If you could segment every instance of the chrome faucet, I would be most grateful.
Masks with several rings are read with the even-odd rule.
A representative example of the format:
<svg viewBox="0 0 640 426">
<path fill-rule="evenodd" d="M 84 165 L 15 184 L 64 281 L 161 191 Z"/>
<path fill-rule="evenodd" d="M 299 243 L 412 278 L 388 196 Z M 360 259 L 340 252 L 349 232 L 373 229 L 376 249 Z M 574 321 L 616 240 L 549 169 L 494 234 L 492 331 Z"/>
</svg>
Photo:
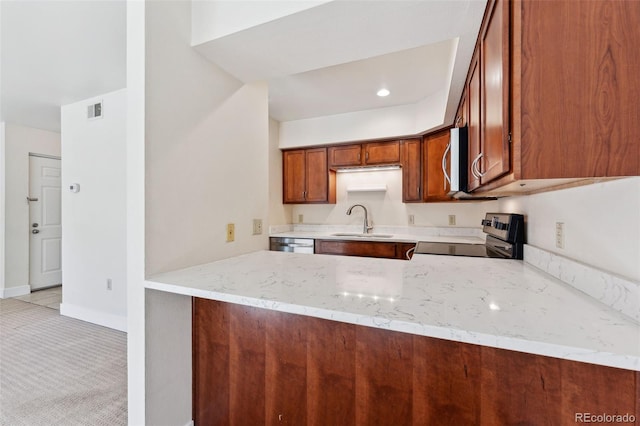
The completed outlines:
<svg viewBox="0 0 640 426">
<path fill-rule="evenodd" d="M 352 211 L 354 207 L 361 207 L 364 211 L 364 213 L 363 234 L 365 234 L 369 233 L 369 231 L 373 229 L 373 226 L 369 226 L 368 213 L 368 212 L 365 206 L 360 204 L 355 204 L 349 208 L 346 213 L 347 215 L 351 215 Z"/>
</svg>

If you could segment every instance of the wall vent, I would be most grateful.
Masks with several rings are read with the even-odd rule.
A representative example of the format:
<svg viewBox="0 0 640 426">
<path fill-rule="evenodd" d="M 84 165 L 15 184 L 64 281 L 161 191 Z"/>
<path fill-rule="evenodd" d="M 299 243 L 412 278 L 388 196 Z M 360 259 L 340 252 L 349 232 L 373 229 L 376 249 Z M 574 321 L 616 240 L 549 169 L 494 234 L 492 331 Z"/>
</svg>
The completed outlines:
<svg viewBox="0 0 640 426">
<path fill-rule="evenodd" d="M 87 118 L 89 119 L 93 119 L 102 118 L 102 101 L 99 102 L 91 105 L 90 104 L 87 108 Z"/>
</svg>

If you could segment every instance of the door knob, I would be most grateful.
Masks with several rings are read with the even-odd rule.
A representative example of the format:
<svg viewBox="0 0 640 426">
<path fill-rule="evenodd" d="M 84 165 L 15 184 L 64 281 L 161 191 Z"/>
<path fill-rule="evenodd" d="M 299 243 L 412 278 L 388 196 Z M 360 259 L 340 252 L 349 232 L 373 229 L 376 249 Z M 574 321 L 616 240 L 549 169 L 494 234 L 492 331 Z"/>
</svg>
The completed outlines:
<svg viewBox="0 0 640 426">
<path fill-rule="evenodd" d="M 38 229 L 34 229 L 30 232 L 32 232 L 32 234 L 38 234 L 40 231 Z"/>
<path fill-rule="evenodd" d="M 33 223 L 32 226 L 34 228 L 36 228 L 40 225 L 37 223 Z"/>
</svg>

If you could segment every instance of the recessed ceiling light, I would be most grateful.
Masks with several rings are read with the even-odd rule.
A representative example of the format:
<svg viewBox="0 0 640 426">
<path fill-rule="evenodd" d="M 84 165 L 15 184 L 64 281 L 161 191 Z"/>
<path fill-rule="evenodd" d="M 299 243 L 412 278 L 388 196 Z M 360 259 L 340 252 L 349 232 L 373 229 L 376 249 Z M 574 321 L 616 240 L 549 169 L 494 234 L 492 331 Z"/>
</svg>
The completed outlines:
<svg viewBox="0 0 640 426">
<path fill-rule="evenodd" d="M 377 96 L 381 97 L 385 97 L 389 95 L 390 93 L 390 91 L 384 88 L 382 89 L 381 89 L 377 92 Z"/>
</svg>

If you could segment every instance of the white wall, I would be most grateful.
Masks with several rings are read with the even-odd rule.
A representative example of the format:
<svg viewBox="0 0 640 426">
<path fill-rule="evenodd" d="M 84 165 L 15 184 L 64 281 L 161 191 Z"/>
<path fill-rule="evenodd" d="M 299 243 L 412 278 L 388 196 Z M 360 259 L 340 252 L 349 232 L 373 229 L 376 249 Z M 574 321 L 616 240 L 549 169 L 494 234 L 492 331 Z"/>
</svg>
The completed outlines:
<svg viewBox="0 0 640 426">
<path fill-rule="evenodd" d="M 252 236 L 252 222 L 254 218 L 262 219 L 266 229 L 268 219 L 269 159 L 267 85 L 260 82 L 244 85 L 201 56 L 190 46 L 190 2 L 186 1 L 150 2 L 147 7 L 146 118 L 146 270 L 148 275 L 228 257 L 268 247 L 267 234 Z M 235 242 L 226 243 L 226 223 L 235 223 Z"/>
<path fill-rule="evenodd" d="M 484 216 L 485 212 L 497 209 L 497 201 L 482 202 L 402 203 L 402 177 L 401 170 L 391 170 L 389 171 L 373 171 L 350 173 L 338 173 L 336 180 L 336 205 L 293 205 L 293 222 L 298 223 L 298 215 L 303 214 L 303 223 L 318 224 L 335 224 L 354 225 L 362 223 L 362 214 L 347 216 L 346 211 L 348 207 L 356 203 L 365 205 L 368 209 L 374 226 L 408 226 L 408 215 L 413 214 L 416 226 L 448 226 L 448 215 L 452 214 L 456 215 L 456 227 L 480 227 L 480 221 Z M 348 187 L 360 187 L 373 184 L 387 185 L 387 192 L 347 192 Z"/>
<path fill-rule="evenodd" d="M 60 137 L 58 133 L 41 130 L 10 123 L 5 123 L 5 144 L 4 148 L 5 168 L 5 223 L 5 263 L 4 286 L 0 297 L 12 297 L 30 292 L 29 281 L 29 205 L 26 199 L 29 193 L 29 152 L 55 156 L 60 156 Z"/>
<path fill-rule="evenodd" d="M 156 426 L 182 426 L 188 424 L 192 407 L 192 332 L 192 297 L 174 294 L 148 289 L 145 293 L 145 311 L 147 328 L 145 342 L 147 358 L 146 363 L 146 383 L 147 395 L 146 424 Z"/>
<path fill-rule="evenodd" d="M 146 2 L 134 2 L 128 1 L 126 5 L 127 11 L 127 35 L 127 95 L 126 166 L 127 184 L 126 188 L 127 206 L 127 305 L 128 309 L 127 322 L 127 358 L 128 424 L 133 425 L 145 425 L 145 325 L 145 293 L 144 284 L 145 272 L 144 268 L 145 220 L 145 63 L 145 16 Z"/>
<path fill-rule="evenodd" d="M 271 118 L 269 121 L 269 220 L 268 225 L 279 225 L 292 223 L 292 206 L 283 204 L 283 178 L 282 153 L 278 146 L 279 140 L 279 123 Z"/>
<path fill-rule="evenodd" d="M 145 17 L 145 159 L 146 163 L 145 210 L 145 248 L 147 276 L 160 272 L 194 265 L 261 249 L 268 248 L 269 186 L 269 135 L 267 85 L 260 82 L 244 85 L 208 61 L 191 47 L 191 3 L 187 1 L 146 2 Z M 153 387 L 162 382 L 158 372 L 164 370 L 163 376 L 181 377 L 186 380 L 173 381 L 174 391 L 185 395 L 190 392 L 191 376 L 161 353 L 138 345 L 129 357 L 147 374 L 146 387 L 139 388 L 143 373 L 131 371 L 136 392 L 132 397 L 146 408 L 136 407 L 131 424 L 150 424 L 155 418 L 153 413 L 172 412 L 176 424 L 187 424 L 191 419 L 191 409 L 178 401 L 164 398 L 162 390 Z M 145 327 L 144 311 L 151 309 L 141 304 L 135 291 L 136 329 L 130 339 L 145 339 L 145 332 L 139 326 Z M 163 323 L 154 322 L 151 317 L 146 320 L 147 338 L 162 331 Z M 225 243 L 226 223 L 235 223 L 236 242 Z M 257 237 L 252 235 L 253 218 L 262 218 L 265 232 Z M 164 344 L 184 345 L 183 341 L 166 334 Z"/>
<path fill-rule="evenodd" d="M 62 107 L 62 249 L 63 295 L 61 314 L 121 330 L 126 330 L 127 303 L 126 254 L 126 92 L 124 89 Z M 87 120 L 87 106 L 102 101 L 103 118 Z M 80 183 L 80 192 L 72 193 L 67 188 L 73 183 Z M 107 279 L 112 279 L 112 290 L 107 290 Z"/>
<path fill-rule="evenodd" d="M 281 149 L 354 141 L 400 137 L 418 134 L 444 125 L 444 111 L 448 91 L 443 90 L 430 96 L 415 104 L 410 104 L 313 118 L 280 122 L 280 140 L 279 145 Z"/>
<path fill-rule="evenodd" d="M 246 1 L 195 1 L 192 5 L 192 41 L 194 45 L 215 39 L 289 15 L 317 6 L 332 0 L 300 0 L 292 1 L 288 0 L 280 1 Z"/>
<path fill-rule="evenodd" d="M 0 250 L 0 288 L 4 294 L 5 282 L 5 207 L 5 187 L 6 183 L 5 170 L 5 123 L 0 121 L 0 225 Z M 0 294 L 0 299 L 4 296 Z"/>
<path fill-rule="evenodd" d="M 625 277 L 640 282 L 640 177 L 629 178 L 522 197 L 505 198 L 500 201 L 500 209 L 527 214 L 527 239 L 529 244 Z M 564 222 L 565 244 L 564 250 L 555 247 L 555 226 L 556 222 Z"/>
</svg>

